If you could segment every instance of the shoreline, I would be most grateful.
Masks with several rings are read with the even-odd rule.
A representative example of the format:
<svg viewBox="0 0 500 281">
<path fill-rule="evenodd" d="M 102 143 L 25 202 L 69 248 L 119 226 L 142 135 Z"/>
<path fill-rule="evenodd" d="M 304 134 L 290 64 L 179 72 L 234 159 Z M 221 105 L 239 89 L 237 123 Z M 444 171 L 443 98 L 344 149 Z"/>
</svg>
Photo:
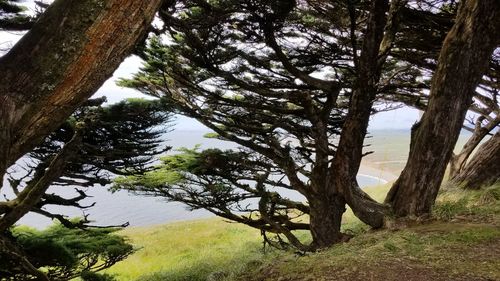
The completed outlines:
<svg viewBox="0 0 500 281">
<path fill-rule="evenodd" d="M 360 175 L 380 180 L 382 184 L 384 184 L 395 181 L 397 178 L 399 176 L 389 171 L 381 170 L 372 166 L 369 162 L 367 163 L 366 161 L 361 163 L 358 173 Z"/>
</svg>

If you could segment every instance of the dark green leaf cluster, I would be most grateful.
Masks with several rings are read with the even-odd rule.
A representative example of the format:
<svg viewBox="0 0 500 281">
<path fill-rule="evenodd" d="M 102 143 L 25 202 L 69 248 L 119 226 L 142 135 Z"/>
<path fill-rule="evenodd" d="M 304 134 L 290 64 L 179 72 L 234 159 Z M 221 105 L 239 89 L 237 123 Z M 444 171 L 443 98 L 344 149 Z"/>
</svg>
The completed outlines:
<svg viewBox="0 0 500 281">
<path fill-rule="evenodd" d="M 95 273 L 90 271 L 86 271 L 82 273 L 80 277 L 83 281 L 116 281 L 116 277 L 115 279 L 112 275 L 107 274 L 103 274 Z"/>
<path fill-rule="evenodd" d="M 57 223 L 45 230 L 37 230 L 24 227 L 16 227 L 12 229 L 11 238 L 20 248 L 32 265 L 45 271 L 50 280 L 70 280 L 79 276 L 84 272 L 96 272 L 107 268 L 124 259 L 133 252 L 133 248 L 123 237 L 113 234 L 117 229 L 110 228 L 96 229 L 69 229 Z M 32 280 L 31 276 L 25 274 L 18 264 L 13 263 L 7 253 L 0 253 L 0 280 Z"/>
<path fill-rule="evenodd" d="M 132 99 L 108 106 L 95 106 L 83 107 L 78 111 L 56 131 L 47 137 L 43 143 L 32 151 L 28 156 L 43 163 L 59 151 L 62 145 L 70 140 L 78 123 L 85 123 L 81 149 L 67 164 L 62 177 L 52 184 L 64 185 L 91 186 L 96 183 L 104 185 L 110 182 L 110 178 L 114 175 L 125 175 L 144 172 L 148 170 L 150 165 L 154 160 L 154 156 L 168 150 L 161 136 L 168 130 L 168 122 L 171 117 L 160 101 L 152 101 L 137 99 Z"/>
<path fill-rule="evenodd" d="M 205 150 L 181 148 L 177 154 L 161 157 L 162 163 L 157 165 L 155 169 L 144 174 L 125 177 L 120 177 L 115 180 L 115 188 L 128 190 L 140 194 L 162 196 L 174 201 L 180 201 L 195 209 L 204 208 L 219 216 L 264 230 L 276 232 L 275 226 L 266 220 L 269 219 L 292 230 L 309 228 L 306 223 L 288 221 L 310 211 L 308 205 L 288 199 L 279 193 L 279 189 L 283 190 L 290 189 L 290 185 L 284 178 L 279 168 L 275 167 L 271 161 L 249 150 L 242 149 L 238 151 L 230 150 L 209 149 Z M 267 214 L 268 218 L 263 218 L 261 214 Z M 259 205 L 258 200 L 266 203 Z"/>
<path fill-rule="evenodd" d="M 17 197 L 21 196 L 41 179 L 45 173 L 59 175 L 49 182 L 43 182 L 48 186 L 69 186 L 76 189 L 77 195 L 69 198 L 61 196 L 56 193 L 45 193 L 32 211 L 59 221 L 67 227 L 84 227 L 90 222 L 86 217 L 82 220 L 75 223 L 70 221 L 62 214 L 51 213 L 42 207 L 50 205 L 70 206 L 80 208 L 87 208 L 95 205 L 84 206 L 79 203 L 88 196 L 81 187 L 91 187 L 97 184 L 104 185 L 109 184 L 115 175 L 128 175 L 141 174 L 151 169 L 155 156 L 168 150 L 162 135 L 168 130 L 171 116 L 164 104 L 159 100 L 152 100 L 132 99 L 108 106 L 101 106 L 105 99 L 98 99 L 89 101 L 79 109 L 57 130 L 51 134 L 37 147 L 28 154 L 26 164 L 18 164 L 17 169 L 22 168 L 28 171 L 24 178 L 17 174 L 11 174 L 9 180 L 11 187 Z M 79 140 L 75 153 L 67 155 L 63 165 L 55 170 L 48 169 L 52 160 L 72 141 L 77 132 Z"/>
<path fill-rule="evenodd" d="M 0 0 L 0 30 L 15 30 L 19 31 L 28 30 L 32 25 L 35 19 L 32 17 L 24 14 L 25 10 L 24 6 L 18 5 L 23 1 L 17 0 Z"/>
</svg>

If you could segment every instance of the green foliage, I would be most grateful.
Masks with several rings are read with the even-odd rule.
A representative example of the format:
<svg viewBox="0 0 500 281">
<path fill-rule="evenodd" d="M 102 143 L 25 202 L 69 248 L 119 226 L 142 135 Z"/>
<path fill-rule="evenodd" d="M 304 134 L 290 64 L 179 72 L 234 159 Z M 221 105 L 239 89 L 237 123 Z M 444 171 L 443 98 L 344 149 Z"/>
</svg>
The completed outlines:
<svg viewBox="0 0 500 281">
<path fill-rule="evenodd" d="M 134 190 L 134 186 L 141 186 L 145 188 L 155 188 L 183 183 L 189 178 L 189 174 L 198 175 L 204 175 L 215 174 L 219 172 L 229 172 L 228 168 L 238 168 L 231 166 L 240 159 L 238 153 L 229 150 L 225 151 L 217 149 L 209 149 L 200 151 L 198 146 L 192 149 L 186 148 L 180 148 L 176 150 L 180 153 L 172 155 L 164 156 L 159 159 L 163 162 L 153 170 L 142 175 L 126 177 L 120 177 L 115 180 L 116 188 L 121 187 L 125 187 L 130 190 Z"/>
<path fill-rule="evenodd" d="M 12 228 L 12 238 L 23 251 L 28 259 L 35 267 L 45 271 L 50 278 L 61 280 L 69 280 L 78 276 L 84 272 L 94 272 L 107 268 L 124 259 L 134 251 L 132 245 L 127 242 L 126 239 L 113 233 L 119 229 L 105 228 L 69 229 L 59 224 L 56 224 L 45 230 L 38 230 L 24 226 Z M 0 271 L 0 278 L 12 278 L 19 280 L 29 279 L 29 275 L 25 275 L 21 272 L 16 272 L 15 267 L 12 267 L 12 262 L 7 254 L 0 254 L 0 268 L 5 269 Z M 108 277 L 99 276 L 106 279 L 94 279 L 97 280 L 113 280 Z M 87 273 L 87 276 L 96 276 L 91 273 Z M 14 271 L 8 268 L 14 268 Z"/>
<path fill-rule="evenodd" d="M 213 138 L 215 139 L 220 138 L 220 135 L 216 133 L 212 132 L 211 133 L 207 133 L 203 136 L 206 138 Z"/>
<path fill-rule="evenodd" d="M 34 18 L 29 16 L 24 13 L 27 9 L 25 6 L 21 5 L 23 1 L 19 0 L 0 0 L 0 30 L 26 30 L 30 28 L 32 23 L 34 22 Z"/>
<path fill-rule="evenodd" d="M 18 5 L 19 0 L 0 0 L 0 16 L 5 16 L 6 13 L 16 14 L 20 13 L 26 9 L 25 7 Z"/>
<path fill-rule="evenodd" d="M 73 185 L 90 186 L 97 184 L 105 185 L 110 182 L 110 173 L 122 175 L 141 173 L 147 170 L 149 165 L 155 160 L 155 156 L 167 150 L 161 137 L 167 130 L 171 116 L 160 100 L 130 99 L 108 106 L 83 106 L 57 130 L 46 138 L 42 144 L 29 153 L 31 157 L 41 162 L 50 160 L 61 148 L 61 144 L 70 140 L 73 136 L 76 124 L 81 122 L 84 126 L 81 149 L 66 165 L 62 176 L 73 179 L 78 179 L 69 183 Z M 56 179 L 54 184 L 68 184 L 68 179 L 62 180 Z"/>
</svg>

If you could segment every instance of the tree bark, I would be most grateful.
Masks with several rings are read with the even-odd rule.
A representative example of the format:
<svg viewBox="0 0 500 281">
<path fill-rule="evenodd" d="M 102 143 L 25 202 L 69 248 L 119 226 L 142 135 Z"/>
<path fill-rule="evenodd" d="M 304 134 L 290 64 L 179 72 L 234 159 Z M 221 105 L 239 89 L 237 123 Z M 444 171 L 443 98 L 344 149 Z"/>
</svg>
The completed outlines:
<svg viewBox="0 0 500 281">
<path fill-rule="evenodd" d="M 499 42 L 500 34 L 500 1 L 494 0 L 467 0 L 462 3 L 454 25 L 445 40 L 439 57 L 437 69 L 432 80 L 429 104 L 419 123 L 412 128 L 412 137 L 408 161 L 402 173 L 387 195 L 386 202 L 391 204 L 396 217 L 411 216 L 425 216 L 429 214 L 438 192 L 445 170 L 458 137 L 467 111 L 472 101 L 472 97 L 494 49 Z"/>
<path fill-rule="evenodd" d="M 390 8 L 387 0 L 373 1 L 359 61 L 356 67 L 358 77 L 350 100 L 349 111 L 343 126 L 338 148 L 332 166 L 332 179 L 337 192 L 341 194 L 356 216 L 364 222 L 375 228 L 383 227 L 385 208 L 371 198 L 359 188 L 356 178 L 363 155 L 362 151 L 373 103 L 378 90 L 377 86 L 380 79 L 381 70 L 392 44 L 397 27 L 397 12 L 407 1 L 392 1 Z M 385 16 L 389 11 L 389 17 Z"/>
<path fill-rule="evenodd" d="M 489 133 L 500 124 L 500 115 L 493 119 L 488 121 L 487 125 L 483 127 L 481 124 L 482 118 L 478 121 L 476 126 L 471 137 L 467 141 L 464 145 L 461 151 L 457 154 L 452 154 L 450 161 L 449 168 L 449 179 L 452 180 L 465 168 L 467 161 L 474 150 Z"/>
<path fill-rule="evenodd" d="M 46 169 L 40 174 L 35 176 L 19 195 L 14 200 L 7 202 L 8 206 L 11 208 L 0 217 L 0 234 L 7 230 L 32 209 L 40 200 L 55 179 L 60 177 L 67 163 L 76 153 L 81 143 L 81 135 L 78 129 L 73 137 L 52 160 Z"/>
<path fill-rule="evenodd" d="M 465 168 L 457 175 L 453 178 L 452 182 L 467 189 L 479 189 L 482 187 L 488 186 L 500 181 L 500 131 L 499 131 L 483 144 L 479 148 L 476 154 L 472 158 Z"/>
<path fill-rule="evenodd" d="M 144 37 L 157 9 L 161 5 L 161 0 L 105 0 L 91 1 L 69 0 L 56 0 L 46 11 L 32 28 L 7 54 L 0 58 L 0 175 L 4 175 L 7 168 L 38 144 L 46 135 L 55 129 L 82 103 L 92 95 L 112 74 L 126 56 L 130 54 L 136 42 Z"/>
<path fill-rule="evenodd" d="M 340 232 L 342 216 L 345 211 L 345 201 L 339 196 L 331 197 L 324 195 L 319 198 L 315 196 L 309 199 L 310 211 L 309 215 L 310 219 L 310 229 L 313 241 L 312 240 L 311 249 L 315 250 L 329 247 L 336 243 L 343 241 L 346 236 Z"/>
</svg>

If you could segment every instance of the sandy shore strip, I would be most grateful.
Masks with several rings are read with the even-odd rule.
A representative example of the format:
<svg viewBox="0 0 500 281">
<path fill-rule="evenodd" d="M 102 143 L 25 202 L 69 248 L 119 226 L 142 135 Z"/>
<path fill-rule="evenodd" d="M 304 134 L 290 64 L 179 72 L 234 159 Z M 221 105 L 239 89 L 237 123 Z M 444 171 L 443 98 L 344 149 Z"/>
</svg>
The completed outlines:
<svg viewBox="0 0 500 281">
<path fill-rule="evenodd" d="M 396 180 L 398 176 L 395 174 L 391 172 L 378 169 L 371 166 L 367 163 L 366 162 L 361 164 L 358 175 L 359 174 L 365 176 L 374 178 L 379 179 L 381 184 L 386 184 L 384 183 L 392 182 Z"/>
</svg>

